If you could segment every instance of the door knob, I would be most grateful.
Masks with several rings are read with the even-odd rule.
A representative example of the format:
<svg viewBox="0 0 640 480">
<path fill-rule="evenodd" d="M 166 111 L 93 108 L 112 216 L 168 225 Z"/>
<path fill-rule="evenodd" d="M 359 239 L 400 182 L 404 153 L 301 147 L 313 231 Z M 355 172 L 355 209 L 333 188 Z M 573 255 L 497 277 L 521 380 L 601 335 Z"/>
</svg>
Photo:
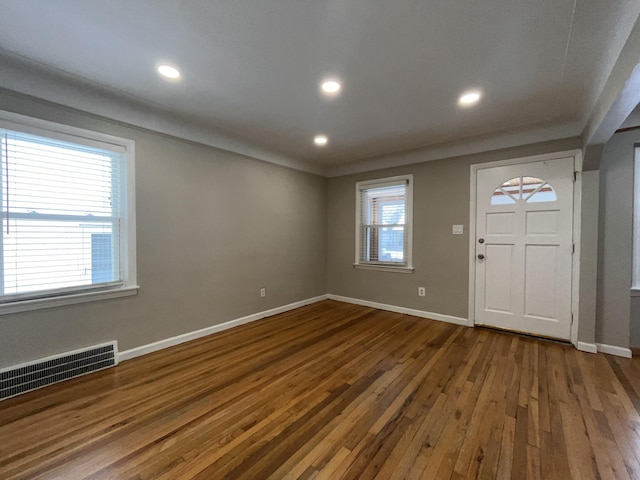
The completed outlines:
<svg viewBox="0 0 640 480">
<path fill-rule="evenodd" d="M 483 260 L 485 258 L 484 254 L 478 254 L 477 257 L 478 259 Z"/>
<path fill-rule="evenodd" d="M 483 239 L 485 238 L 479 238 L 478 241 L 480 244 L 483 244 L 485 240 Z"/>
</svg>

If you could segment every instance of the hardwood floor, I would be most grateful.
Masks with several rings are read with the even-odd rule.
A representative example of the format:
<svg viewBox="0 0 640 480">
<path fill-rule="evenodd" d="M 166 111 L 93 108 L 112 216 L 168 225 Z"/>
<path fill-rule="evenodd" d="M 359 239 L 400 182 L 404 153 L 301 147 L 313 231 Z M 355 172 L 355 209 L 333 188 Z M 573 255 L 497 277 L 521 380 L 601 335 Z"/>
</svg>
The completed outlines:
<svg viewBox="0 0 640 480">
<path fill-rule="evenodd" d="M 328 300 L 126 362 L 117 367 L 0 402 L 0 479 L 332 479 L 462 479 L 467 478 L 640 479 L 640 360 L 582 353 L 570 346 L 493 331 L 467 328 Z"/>
</svg>

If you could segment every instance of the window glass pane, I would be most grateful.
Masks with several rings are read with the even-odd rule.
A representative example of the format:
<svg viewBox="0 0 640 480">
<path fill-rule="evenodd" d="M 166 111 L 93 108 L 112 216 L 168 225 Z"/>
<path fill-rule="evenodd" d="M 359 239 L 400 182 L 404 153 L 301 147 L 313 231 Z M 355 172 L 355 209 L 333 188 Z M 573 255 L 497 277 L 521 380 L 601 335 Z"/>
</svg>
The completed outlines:
<svg viewBox="0 0 640 480">
<path fill-rule="evenodd" d="M 515 204 L 520 197 L 521 183 L 521 177 L 517 177 L 508 180 L 495 189 L 490 200 L 490 205 L 498 205 Z"/>
<path fill-rule="evenodd" d="M 0 296 L 71 288 L 122 280 L 120 268 L 120 178 L 121 154 L 105 150 L 7 130 L 0 130 L 2 145 L 2 162 L 0 184 L 0 210 L 2 217 Z"/>
<path fill-rule="evenodd" d="M 45 214 L 85 215 L 89 214 L 110 216 L 118 205 L 112 201 L 113 176 L 119 176 L 118 168 L 119 163 L 114 161 L 116 154 L 92 148 L 68 144 L 31 135 L 7 133 L 5 139 L 5 154 L 2 159 L 4 208 L 8 202 L 12 212 L 34 212 Z"/>
<path fill-rule="evenodd" d="M 360 230 L 360 256 L 359 261 L 364 262 L 371 261 L 371 259 L 375 257 L 377 260 L 377 255 L 372 255 L 373 252 L 377 252 L 376 244 L 372 245 L 372 241 L 376 242 L 374 241 L 378 238 L 372 235 L 372 231 L 375 228 L 371 227 L 363 226 Z"/>
<path fill-rule="evenodd" d="M 361 251 L 360 261 L 365 262 L 380 262 L 403 263 L 405 260 L 405 242 L 404 227 L 394 227 L 371 226 L 362 228 L 361 242 L 360 253 Z"/>
<path fill-rule="evenodd" d="M 527 198 L 527 202 L 532 203 L 552 202 L 557 201 L 557 197 L 556 193 L 552 187 L 548 183 L 543 183 L 537 191 Z"/>
<path fill-rule="evenodd" d="M 366 263 L 405 263 L 407 258 L 406 249 L 406 243 L 405 226 L 407 210 L 407 184 L 390 185 L 362 189 L 360 194 L 361 220 L 359 252 L 359 262 Z"/>
<path fill-rule="evenodd" d="M 491 198 L 490 205 L 496 205 L 515 204 L 516 200 L 511 196 L 507 193 L 504 192 L 500 189 L 496 189 L 493 194 Z"/>
<path fill-rule="evenodd" d="M 36 221 L 12 219 L 8 222 L 3 220 L 4 281 L 4 295 L 94 284 L 92 266 L 95 261 L 105 256 L 103 251 L 94 252 L 92 246 L 92 232 L 100 232 L 110 240 L 112 236 L 112 225 L 103 223 L 87 224 L 69 221 Z M 102 264 L 100 282 L 117 280 L 117 265 L 112 262 L 107 266 Z"/>
<path fill-rule="evenodd" d="M 552 187 L 544 180 L 536 177 L 526 176 L 515 177 L 504 182 L 493 192 L 490 202 L 491 205 L 499 205 L 514 204 L 522 200 L 532 203 L 543 202 L 550 202 L 558 200 L 556 194 Z"/>
<path fill-rule="evenodd" d="M 520 199 L 520 195 L 522 182 L 522 177 L 517 177 L 506 181 L 500 187 L 500 189 L 510 195 L 516 200 Z"/>
<path fill-rule="evenodd" d="M 541 187 L 542 187 L 545 181 L 535 177 L 523 177 L 523 182 L 522 195 L 524 199 L 526 199 L 537 191 Z"/>
<path fill-rule="evenodd" d="M 362 202 L 365 209 L 365 224 L 374 225 L 404 223 L 405 211 L 405 206 L 406 186 L 402 185 L 367 189 L 362 191 Z"/>
<path fill-rule="evenodd" d="M 386 262 L 404 262 L 404 227 L 384 227 L 380 229 L 379 239 L 379 260 Z"/>
<path fill-rule="evenodd" d="M 400 224 L 404 224 L 405 220 L 405 206 L 404 201 L 397 201 L 379 202 L 380 214 L 379 223 L 385 225 Z"/>
<path fill-rule="evenodd" d="M 112 243 L 112 233 L 91 233 L 91 283 L 111 282 L 118 279 L 114 277 L 114 269 Z"/>
</svg>

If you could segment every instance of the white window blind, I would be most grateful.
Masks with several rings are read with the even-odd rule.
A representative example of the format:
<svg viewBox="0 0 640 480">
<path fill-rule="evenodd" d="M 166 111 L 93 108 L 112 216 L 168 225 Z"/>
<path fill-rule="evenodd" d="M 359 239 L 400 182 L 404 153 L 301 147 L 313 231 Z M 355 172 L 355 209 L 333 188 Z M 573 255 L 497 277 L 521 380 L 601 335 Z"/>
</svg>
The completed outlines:
<svg viewBox="0 0 640 480">
<path fill-rule="evenodd" d="M 410 202 L 411 180 L 410 176 L 393 179 L 385 179 L 373 182 L 361 182 L 357 184 L 358 204 L 357 254 L 356 263 L 361 264 L 404 266 L 410 266 Z"/>
<path fill-rule="evenodd" d="M 123 284 L 121 253 L 121 229 L 123 194 L 123 150 L 115 146 L 76 143 L 0 128 L 1 156 L 0 196 L 2 223 L 0 266 L 0 302 Z"/>
</svg>

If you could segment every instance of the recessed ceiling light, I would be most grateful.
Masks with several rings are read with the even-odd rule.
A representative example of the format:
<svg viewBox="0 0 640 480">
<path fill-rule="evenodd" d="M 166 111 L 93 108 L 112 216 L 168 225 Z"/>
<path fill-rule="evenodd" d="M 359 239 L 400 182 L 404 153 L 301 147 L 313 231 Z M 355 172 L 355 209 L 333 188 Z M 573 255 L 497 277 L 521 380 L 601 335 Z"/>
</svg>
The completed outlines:
<svg viewBox="0 0 640 480">
<path fill-rule="evenodd" d="M 457 103 L 461 106 L 471 106 L 477 104 L 480 99 L 482 95 L 480 91 L 477 90 L 465 91 L 459 98 Z"/>
<path fill-rule="evenodd" d="M 166 78 L 175 79 L 179 78 L 181 75 L 178 69 L 169 65 L 161 65 L 159 66 L 158 67 L 158 72 Z"/>
<path fill-rule="evenodd" d="M 316 135 L 314 139 L 314 143 L 318 146 L 323 146 L 327 145 L 328 141 L 328 140 L 327 136 L 323 135 Z"/>
<path fill-rule="evenodd" d="M 324 81 L 323 81 L 321 85 L 321 88 L 324 93 L 330 94 L 334 94 L 338 93 L 341 89 L 341 83 L 334 79 L 329 79 Z"/>
</svg>

